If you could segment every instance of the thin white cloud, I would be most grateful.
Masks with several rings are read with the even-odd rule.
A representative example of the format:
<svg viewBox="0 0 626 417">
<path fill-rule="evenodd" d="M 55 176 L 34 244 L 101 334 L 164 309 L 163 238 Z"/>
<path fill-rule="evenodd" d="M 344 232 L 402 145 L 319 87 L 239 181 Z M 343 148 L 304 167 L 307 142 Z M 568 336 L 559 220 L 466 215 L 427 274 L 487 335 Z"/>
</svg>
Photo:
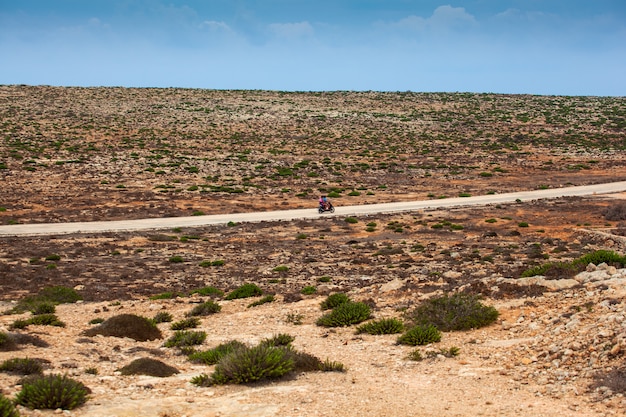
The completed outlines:
<svg viewBox="0 0 626 417">
<path fill-rule="evenodd" d="M 476 19 L 462 7 L 453 7 L 449 5 L 443 5 L 434 10 L 433 14 L 428 18 L 412 15 L 398 21 L 391 25 L 394 27 L 419 31 L 424 31 L 428 30 L 435 31 L 444 31 L 457 29 L 470 28 L 478 25 Z"/>
<path fill-rule="evenodd" d="M 206 20 L 208 21 L 203 21 L 200 25 L 201 30 L 202 29 L 207 29 L 213 31 L 222 31 L 231 32 L 232 30 L 229 25 L 224 22 L 220 21 Z"/>
<path fill-rule="evenodd" d="M 278 23 L 270 24 L 268 27 L 271 32 L 278 37 L 292 39 L 297 38 L 301 38 L 313 36 L 314 32 L 314 29 L 310 23 L 306 21 L 295 23 Z"/>
</svg>

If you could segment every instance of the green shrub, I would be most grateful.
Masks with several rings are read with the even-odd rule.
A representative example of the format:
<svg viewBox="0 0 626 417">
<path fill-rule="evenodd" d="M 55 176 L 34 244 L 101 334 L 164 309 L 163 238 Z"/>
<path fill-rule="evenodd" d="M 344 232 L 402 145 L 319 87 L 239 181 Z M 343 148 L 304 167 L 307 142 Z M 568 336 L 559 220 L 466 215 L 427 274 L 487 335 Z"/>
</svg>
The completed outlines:
<svg viewBox="0 0 626 417">
<path fill-rule="evenodd" d="M 0 331 L 0 351 L 7 351 L 14 350 L 17 348 L 17 344 L 15 341 L 8 333 Z"/>
<path fill-rule="evenodd" d="M 365 303 L 348 301 L 337 306 L 331 312 L 324 315 L 317 320 L 316 324 L 325 327 L 338 327 L 347 326 L 360 323 L 370 318 L 371 314 L 369 306 Z"/>
<path fill-rule="evenodd" d="M 197 345 L 201 345 L 205 341 L 207 334 L 203 331 L 199 331 L 179 330 L 174 333 L 164 344 L 165 347 L 185 347 Z"/>
<path fill-rule="evenodd" d="M 424 325 L 418 325 L 413 327 L 400 336 L 397 341 L 398 344 L 404 344 L 413 346 L 422 345 L 426 345 L 432 343 L 441 341 L 441 333 L 433 324 L 426 324 Z"/>
<path fill-rule="evenodd" d="M 19 319 L 17 320 L 15 320 L 10 326 L 11 329 L 25 329 L 30 323 L 30 321 L 29 320 Z"/>
<path fill-rule="evenodd" d="M 83 298 L 72 288 L 61 286 L 55 286 L 53 287 L 48 287 L 41 290 L 38 294 L 38 298 L 43 301 L 49 301 L 55 304 L 66 304 L 75 303 Z"/>
<path fill-rule="evenodd" d="M 205 316 L 217 313 L 221 311 L 221 306 L 213 301 L 209 300 L 209 301 L 203 303 L 195 306 L 188 314 L 190 316 Z"/>
<path fill-rule="evenodd" d="M 106 320 L 99 325 L 84 331 L 83 334 L 87 336 L 92 336 L 99 335 L 133 339 L 137 341 L 145 341 L 159 339 L 163 338 L 161 332 L 153 321 L 144 317 L 132 314 L 121 314 L 123 315 L 114 316 Z"/>
<path fill-rule="evenodd" d="M 205 260 L 201 262 L 200 261 L 199 266 L 204 267 L 219 266 L 223 266 L 225 263 L 225 261 L 221 260 L 216 260 L 212 261 L 208 260 Z"/>
<path fill-rule="evenodd" d="M 326 283 L 331 281 L 331 277 L 329 276 L 322 276 L 317 279 L 318 282 Z"/>
<path fill-rule="evenodd" d="M 343 293 L 335 293 L 328 296 L 321 304 L 321 310 L 327 310 L 332 309 L 342 304 L 350 301 L 349 297 Z"/>
<path fill-rule="evenodd" d="M 195 328 L 200 324 L 200 320 L 196 317 L 191 317 L 186 319 L 180 320 L 171 324 L 171 329 L 174 330 L 183 330 L 191 328 Z"/>
<path fill-rule="evenodd" d="M 260 343 L 265 344 L 267 344 L 273 346 L 287 346 L 291 344 L 295 339 L 296 338 L 288 334 L 281 333 L 276 335 L 270 338 L 266 339 L 265 339 Z"/>
<path fill-rule="evenodd" d="M 526 222 L 519 222 L 518 225 L 518 227 L 529 227 L 529 224 Z"/>
<path fill-rule="evenodd" d="M 425 301 L 414 310 L 410 317 L 415 323 L 424 325 L 431 324 L 435 326 L 442 331 L 467 330 L 480 328 L 495 322 L 498 316 L 498 311 L 493 307 L 482 304 L 479 296 L 461 293 L 457 293 L 452 295 L 446 295 L 429 299 Z"/>
<path fill-rule="evenodd" d="M 329 361 L 331 360 L 327 359 L 323 362 L 322 362 L 319 370 L 325 372 L 345 372 L 345 368 L 343 364 L 339 362 L 333 361 Z"/>
<path fill-rule="evenodd" d="M 52 375 L 27 377 L 22 382 L 22 388 L 15 398 L 16 403 L 32 409 L 65 409 L 69 410 L 78 407 L 86 402 L 87 396 L 90 391 L 85 385 L 66 376 L 62 376 L 57 374 Z"/>
<path fill-rule="evenodd" d="M 317 290 L 315 286 L 306 286 L 299 292 L 304 295 L 311 295 L 317 292 Z"/>
<path fill-rule="evenodd" d="M 45 325 L 61 327 L 65 327 L 65 323 L 59 320 L 57 316 L 53 314 L 41 314 L 39 315 L 35 315 L 28 319 L 24 320 L 17 320 L 12 323 L 10 327 L 14 329 L 23 329 L 30 325 Z"/>
<path fill-rule="evenodd" d="M 584 271 L 588 264 L 598 265 L 604 263 L 621 268 L 626 267 L 626 256 L 622 256 L 612 251 L 604 250 L 598 250 L 584 255 L 570 262 L 560 262 L 548 263 L 532 267 L 522 272 L 521 277 L 528 277 L 542 275 L 551 278 L 563 278 L 572 277 L 580 272 Z"/>
<path fill-rule="evenodd" d="M 45 257 L 45 260 L 50 261 L 57 261 L 61 259 L 61 256 L 57 254 L 50 254 Z"/>
<path fill-rule="evenodd" d="M 47 301 L 42 301 L 42 302 L 34 304 L 31 309 L 31 312 L 35 315 L 47 314 L 51 314 L 55 313 L 56 309 L 55 305 L 51 302 Z"/>
<path fill-rule="evenodd" d="M 414 361 L 422 361 L 424 358 L 420 350 L 418 349 L 416 349 L 408 354 L 408 359 Z"/>
<path fill-rule="evenodd" d="M 247 307 L 250 308 L 254 307 L 267 303 L 272 302 L 275 300 L 275 296 L 271 294 L 266 296 L 265 296 L 258 300 L 254 302 L 249 304 Z"/>
<path fill-rule="evenodd" d="M 35 295 L 27 297 L 19 301 L 15 307 L 8 312 L 13 313 L 21 313 L 35 310 L 41 304 L 51 304 L 55 305 L 69 303 L 75 303 L 83 298 L 72 288 L 61 286 L 55 286 L 53 287 L 48 287 L 44 288 Z"/>
<path fill-rule="evenodd" d="M 61 327 L 65 327 L 65 323 L 59 320 L 59 318 L 54 314 L 39 314 L 41 315 L 36 315 L 32 317 L 28 320 L 29 324 L 38 325 L 45 325 Z"/>
<path fill-rule="evenodd" d="M 191 362 L 204 364 L 207 365 L 213 365 L 217 363 L 221 358 L 237 349 L 247 348 L 244 344 L 238 341 L 234 340 L 219 345 L 214 348 L 205 351 L 199 352 L 194 352 L 189 355 L 188 358 Z"/>
<path fill-rule="evenodd" d="M 225 294 L 224 293 L 223 291 L 215 287 L 211 286 L 208 286 L 200 288 L 191 291 L 190 294 L 198 294 L 202 296 L 212 296 L 221 297 Z"/>
<path fill-rule="evenodd" d="M 351 224 L 353 224 L 358 223 L 358 219 L 354 217 L 347 217 L 346 219 L 345 217 L 345 222 Z"/>
<path fill-rule="evenodd" d="M 178 256 L 173 256 L 169 258 L 169 262 L 172 263 L 183 263 L 184 261 L 183 257 L 176 255 Z"/>
<path fill-rule="evenodd" d="M 597 265 L 602 263 L 606 263 L 610 265 L 614 265 L 621 268 L 626 266 L 626 256 L 621 256 L 613 251 L 605 250 L 598 250 L 591 253 L 582 256 L 574 261 L 573 262 L 574 265 L 579 265 L 585 267 L 590 263 Z"/>
<path fill-rule="evenodd" d="M 35 359 L 29 358 L 15 358 L 6 360 L 0 364 L 0 371 L 8 373 L 21 375 L 42 374 L 43 368 L 40 361 Z"/>
<path fill-rule="evenodd" d="M 134 360 L 129 364 L 119 369 L 122 375 L 147 375 L 157 377 L 167 377 L 179 373 L 178 369 L 175 368 L 155 359 L 145 357 Z"/>
<path fill-rule="evenodd" d="M 250 283 L 246 283 L 227 294 L 225 298 L 226 300 L 230 300 L 243 298 L 247 298 L 255 296 L 259 296 L 263 294 L 262 290 L 255 284 Z"/>
<path fill-rule="evenodd" d="M 216 385 L 227 384 L 242 384 L 271 379 L 276 379 L 282 377 L 295 369 L 295 364 L 292 358 L 286 353 L 285 349 L 268 345 L 261 344 L 254 347 L 234 350 L 231 354 L 225 356 L 216 364 L 214 372 L 211 376 L 212 384 Z"/>
<path fill-rule="evenodd" d="M 273 268 L 274 273 L 275 272 L 286 272 L 290 270 L 289 266 L 285 265 L 280 265 Z"/>
<path fill-rule="evenodd" d="M 173 317 L 170 313 L 165 311 L 161 311 L 156 314 L 152 320 L 155 324 L 168 322 L 172 322 L 173 321 Z"/>
<path fill-rule="evenodd" d="M 153 295 L 148 298 L 151 300 L 159 300 L 172 299 L 183 296 L 183 294 L 176 292 L 167 291 L 162 293 Z"/>
<path fill-rule="evenodd" d="M 358 334 L 365 333 L 373 335 L 393 334 L 400 333 L 404 332 L 404 325 L 402 321 L 398 319 L 394 318 L 386 318 L 367 323 L 357 327 L 356 332 Z"/>
<path fill-rule="evenodd" d="M 94 375 L 98 375 L 98 369 L 95 367 L 90 367 L 88 368 L 87 368 L 83 371 L 87 374 Z"/>
<path fill-rule="evenodd" d="M 15 406 L 11 400 L 5 397 L 0 392 L 0 417 L 21 417 Z"/>
</svg>

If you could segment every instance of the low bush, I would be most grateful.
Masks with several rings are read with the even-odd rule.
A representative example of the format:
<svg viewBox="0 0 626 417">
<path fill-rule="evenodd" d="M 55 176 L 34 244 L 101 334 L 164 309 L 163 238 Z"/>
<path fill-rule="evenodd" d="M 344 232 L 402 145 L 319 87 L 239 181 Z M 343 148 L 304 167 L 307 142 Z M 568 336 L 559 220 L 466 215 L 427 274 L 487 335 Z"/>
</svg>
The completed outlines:
<svg viewBox="0 0 626 417">
<path fill-rule="evenodd" d="M 227 294 L 225 298 L 227 300 L 231 300 L 236 299 L 253 297 L 262 295 L 263 291 L 255 284 L 250 283 L 246 283 Z"/>
<path fill-rule="evenodd" d="M 426 324 L 424 325 L 417 325 L 411 328 L 399 337 L 397 341 L 398 344 L 404 344 L 413 346 L 422 345 L 438 342 L 441 340 L 441 333 L 433 324 Z"/>
<path fill-rule="evenodd" d="M 65 323 L 60 320 L 56 315 L 52 314 L 41 314 L 39 315 L 35 315 L 28 319 L 22 320 L 16 320 L 11 324 L 11 328 L 16 329 L 23 329 L 30 325 L 46 325 L 60 327 L 65 327 Z"/>
<path fill-rule="evenodd" d="M 612 205 L 606 208 L 603 214 L 606 220 L 613 221 L 619 221 L 626 220 L 626 202 L 620 202 Z"/>
<path fill-rule="evenodd" d="M 221 290 L 215 287 L 211 286 L 207 286 L 201 288 L 195 289 L 190 292 L 190 294 L 198 294 L 202 296 L 213 296 L 220 297 L 224 296 L 224 292 Z"/>
<path fill-rule="evenodd" d="M 190 382 L 199 386 L 208 386 L 226 384 L 241 384 L 280 378 L 292 372 L 326 371 L 344 372 L 343 364 L 327 360 L 323 362 L 316 357 L 312 355 L 294 350 L 291 345 L 293 337 L 286 334 L 279 334 L 263 341 L 256 346 L 248 347 L 238 341 L 232 341 L 205 352 L 197 352 L 190 355 L 190 359 L 208 365 L 215 364 L 215 370 L 211 375 L 205 374 L 197 375 Z"/>
<path fill-rule="evenodd" d="M 265 296 L 258 300 L 252 303 L 247 306 L 249 308 L 255 307 L 263 304 L 272 302 L 275 300 L 275 296 L 270 294 L 270 295 Z"/>
<path fill-rule="evenodd" d="M 314 286 L 306 286 L 299 292 L 304 295 L 311 295 L 316 293 L 317 292 L 317 288 Z"/>
<path fill-rule="evenodd" d="M 194 317 L 195 316 L 206 316 L 217 313 L 221 311 L 221 306 L 214 302 L 209 300 L 209 301 L 203 303 L 195 306 L 187 315 Z"/>
<path fill-rule="evenodd" d="M 45 325 L 61 327 L 65 327 L 65 323 L 60 320 L 55 314 L 38 314 L 40 315 L 35 315 L 28 320 L 29 324 L 36 325 Z"/>
<path fill-rule="evenodd" d="M 16 403 L 32 409 L 50 409 L 54 410 L 59 409 L 71 410 L 85 403 L 90 390 L 80 382 L 72 379 L 64 375 L 53 374 L 44 376 L 39 375 L 26 378 L 22 380 L 22 388 L 15 398 Z"/>
<path fill-rule="evenodd" d="M 349 297 L 343 293 L 335 293 L 328 296 L 321 304 L 321 310 L 327 310 L 332 309 L 342 304 L 350 301 Z"/>
<path fill-rule="evenodd" d="M 169 291 L 157 294 L 156 294 L 149 297 L 150 300 L 160 300 L 173 299 L 175 298 L 184 296 L 183 294 L 176 292 Z"/>
<path fill-rule="evenodd" d="M 23 375 L 42 374 L 43 370 L 42 366 L 41 361 L 35 359 L 29 358 L 13 358 L 3 361 L 0 365 L 0 371 L 12 374 Z"/>
<path fill-rule="evenodd" d="M 281 333 L 276 335 L 270 338 L 266 339 L 264 339 L 261 343 L 261 344 L 265 344 L 273 346 L 287 346 L 291 344 L 295 339 L 296 338 L 288 334 Z"/>
<path fill-rule="evenodd" d="M 461 293 L 457 293 L 452 295 L 446 295 L 429 299 L 420 304 L 413 312 L 409 314 L 409 318 L 417 324 L 424 325 L 432 324 L 442 331 L 450 331 L 475 329 L 483 327 L 495 322 L 498 316 L 498 311 L 493 307 L 482 304 L 479 296 Z"/>
<path fill-rule="evenodd" d="M 207 336 L 206 332 L 200 331 L 179 330 L 174 333 L 164 344 L 165 347 L 187 347 L 191 346 L 200 345 L 204 342 Z"/>
<path fill-rule="evenodd" d="M 223 357 L 216 365 L 215 370 L 211 376 L 212 385 L 233 384 L 241 384 L 254 382 L 263 380 L 280 378 L 294 370 L 295 364 L 292 358 L 286 353 L 285 349 L 263 344 L 250 348 L 235 350 L 230 354 Z"/>
<path fill-rule="evenodd" d="M 183 330 L 191 328 L 195 328 L 200 324 L 200 320 L 196 317 L 191 317 L 186 319 L 180 320 L 171 324 L 171 329 L 174 330 Z"/>
<path fill-rule="evenodd" d="M 360 323 L 370 318 L 371 314 L 370 308 L 367 304 L 360 302 L 353 302 L 349 301 L 336 306 L 331 312 L 324 315 L 317 320 L 316 324 L 320 326 L 329 327 L 342 327 Z"/>
<path fill-rule="evenodd" d="M 36 315 L 47 314 L 51 314 L 55 313 L 56 309 L 55 305 L 51 302 L 47 301 L 43 301 L 41 302 L 36 304 L 32 306 L 31 310 L 32 314 Z"/>
<path fill-rule="evenodd" d="M 365 333 L 373 335 L 393 334 L 402 333 L 404 330 L 404 325 L 402 321 L 398 319 L 394 318 L 386 318 L 367 323 L 357 327 L 356 332 L 358 334 Z"/>
<path fill-rule="evenodd" d="M 238 341 L 234 340 L 219 345 L 214 348 L 204 351 L 191 353 L 188 358 L 191 362 L 204 364 L 207 365 L 213 365 L 217 363 L 221 358 L 237 349 L 242 349 L 247 347 L 244 344 Z"/>
<path fill-rule="evenodd" d="M 552 262 L 532 267 L 522 272 L 521 277 L 528 277 L 540 275 L 550 278 L 565 278 L 572 277 L 585 270 L 588 264 L 598 265 L 604 263 L 620 268 L 626 267 L 626 256 L 619 255 L 615 252 L 607 250 L 598 250 L 584 255 L 570 262 Z"/>
<path fill-rule="evenodd" d="M 99 325 L 84 331 L 82 335 L 91 336 L 99 335 L 133 339 L 137 341 L 145 341 L 159 339 L 163 337 L 161 332 L 153 321 L 144 317 L 132 314 L 121 314 L 123 315 L 114 316 L 106 320 Z"/>
<path fill-rule="evenodd" d="M 15 343 L 15 341 L 8 333 L 0 331 L 0 351 L 8 351 L 15 350 L 17 347 L 17 343 Z"/>
<path fill-rule="evenodd" d="M 45 287 L 35 295 L 33 296 L 26 297 L 18 302 L 16 306 L 9 311 L 9 313 L 22 313 L 28 311 L 33 311 L 38 309 L 41 304 L 51 304 L 53 305 L 75 303 L 83 298 L 72 288 L 61 286 Z M 42 307 L 45 309 L 50 307 Z"/>
<path fill-rule="evenodd" d="M 166 311 L 161 311 L 156 314 L 152 320 L 155 324 L 168 322 L 172 322 L 173 318 L 172 314 Z"/>
<path fill-rule="evenodd" d="M 179 373 L 178 369 L 175 368 L 155 359 L 145 357 L 134 360 L 129 364 L 119 369 L 122 375 L 147 375 L 157 377 L 167 377 Z"/>
<path fill-rule="evenodd" d="M 13 402 L 0 393 L 0 416 L 5 417 L 21 417 Z"/>
</svg>

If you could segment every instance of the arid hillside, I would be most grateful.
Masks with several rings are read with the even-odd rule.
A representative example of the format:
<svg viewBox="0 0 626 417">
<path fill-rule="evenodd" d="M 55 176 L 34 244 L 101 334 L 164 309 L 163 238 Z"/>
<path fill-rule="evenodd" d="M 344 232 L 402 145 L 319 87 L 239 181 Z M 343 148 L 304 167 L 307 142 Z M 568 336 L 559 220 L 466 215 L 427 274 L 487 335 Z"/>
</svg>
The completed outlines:
<svg viewBox="0 0 626 417">
<path fill-rule="evenodd" d="M 329 194 L 343 205 L 481 194 L 622 180 L 626 179 L 626 98 L 412 93 L 346 92 L 318 93 L 165 89 L 84 88 L 0 86 L 0 173 L 3 191 L 0 222 L 46 222 L 153 217 L 260 210 L 267 207 L 290 208 L 314 206 L 319 193 Z"/>
<path fill-rule="evenodd" d="M 16 359 L 34 359 L 46 374 L 65 374 L 90 389 L 86 404 L 65 412 L 17 407 L 21 416 L 69 415 L 74 416 L 335 416 L 345 414 L 376 416 L 620 416 L 626 411 L 626 193 L 354 217 L 329 217 L 289 222 L 244 223 L 168 230 L 0 238 L 0 394 L 13 400 L 23 388 L 23 375 L 8 366 Z M 77 88 L 0 86 L 0 224 L 105 220 L 243 212 L 308 207 L 315 211 L 319 194 L 328 194 L 336 205 L 432 199 L 626 180 L 626 98 L 351 92 L 307 93 L 165 89 Z M 415 311 L 430 300 L 454 294 L 476 297 L 499 312 L 496 321 L 477 329 L 442 332 L 440 341 L 417 347 L 398 343 L 399 334 L 358 334 L 356 325 L 329 327 L 319 324 L 322 302 L 337 292 L 368 306 L 372 314 L 364 323 L 393 317 L 411 329 Z M 343 372 L 293 372 L 279 380 L 199 387 L 190 380 L 217 367 L 192 361 L 189 356 L 233 340 L 252 346 L 280 334 L 293 336 L 292 349 L 344 366 Z M 145 341 L 89 333 L 102 322 L 127 313 L 151 319 L 169 314 L 172 321 L 157 323 L 162 336 Z M 51 325 L 35 320 L 34 308 L 16 311 L 27 299 L 52 287 L 73 289 L 83 300 L 46 307 L 58 320 Z M 206 333 L 206 339 L 192 348 L 166 346 L 180 322 L 191 319 L 191 311 L 212 300 L 220 310 L 198 317 L 191 330 Z M 143 357 L 158 360 L 178 370 L 170 376 L 124 375 L 121 369 Z M 226 298 L 245 283 L 258 285 L 263 294 L 241 299 Z M 612 261 L 580 264 L 580 260 L 603 259 Z"/>
</svg>

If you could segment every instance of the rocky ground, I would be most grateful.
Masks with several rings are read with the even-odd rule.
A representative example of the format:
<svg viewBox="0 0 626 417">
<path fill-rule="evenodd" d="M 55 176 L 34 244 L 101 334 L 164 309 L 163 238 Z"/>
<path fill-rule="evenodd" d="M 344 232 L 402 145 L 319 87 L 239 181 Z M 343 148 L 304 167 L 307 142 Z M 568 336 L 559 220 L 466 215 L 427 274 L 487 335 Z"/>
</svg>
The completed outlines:
<svg viewBox="0 0 626 417">
<path fill-rule="evenodd" d="M 63 414 L 79 416 L 332 416 L 343 414 L 402 416 L 605 416 L 625 414 L 625 271 L 599 264 L 576 276 L 521 279 L 524 270 L 546 262 L 568 261 L 600 248 L 626 254 L 623 218 L 608 216 L 623 211 L 625 195 L 568 198 L 471 208 L 377 215 L 352 220 L 324 217 L 309 221 L 245 224 L 177 230 L 7 238 L 0 239 L 0 276 L 2 312 L 45 287 L 60 285 L 76 288 L 85 301 L 57 306 L 56 314 L 67 327 L 31 326 L 19 331 L 10 326 L 25 315 L 0 315 L 0 330 L 27 341 L 16 350 L 0 352 L 0 362 L 17 356 L 43 359 L 48 373 L 67 373 L 93 390 L 86 405 Z M 154 217 L 316 206 L 317 194 L 335 192 L 337 205 L 444 197 L 625 180 L 623 99 L 430 94 L 219 92 L 189 90 L 61 89 L 46 87 L 1 86 L 0 97 L 2 120 L 0 221 L 6 224 Z M 167 323 L 159 324 L 165 338 L 144 343 L 125 338 L 82 336 L 92 320 L 131 312 L 149 317 L 166 310 L 178 320 L 205 297 L 183 295 L 208 284 L 228 292 L 245 282 L 254 282 L 276 301 L 250 308 L 252 300 L 217 300 L 223 310 L 202 320 L 199 328 L 208 332 L 205 349 L 235 338 L 250 345 L 280 332 L 293 335 L 296 349 L 346 365 L 346 373 L 304 373 L 271 383 L 200 388 L 189 383 L 191 378 L 212 368 L 193 364 L 163 343 L 173 332 Z M 497 323 L 475 331 L 445 333 L 439 343 L 420 348 L 424 361 L 407 359 L 414 348 L 395 344 L 397 336 L 356 335 L 353 327 L 330 329 L 315 325 L 323 298 L 338 290 L 372 306 L 374 317 L 401 317 L 429 297 L 460 291 L 480 294 L 501 313 Z M 147 356 L 159 359 L 181 371 L 172 377 L 122 376 L 118 370 L 134 359 Z M 0 372 L 1 393 L 11 397 L 20 389 L 18 376 Z M 22 416 L 49 415 L 58 412 L 20 409 Z M 461 349 L 456 358 L 437 354 L 452 347 Z M 181 293 L 174 299 L 150 299 L 166 292 Z M 315 286 L 315 294 L 302 295 L 305 286 Z"/>
</svg>

